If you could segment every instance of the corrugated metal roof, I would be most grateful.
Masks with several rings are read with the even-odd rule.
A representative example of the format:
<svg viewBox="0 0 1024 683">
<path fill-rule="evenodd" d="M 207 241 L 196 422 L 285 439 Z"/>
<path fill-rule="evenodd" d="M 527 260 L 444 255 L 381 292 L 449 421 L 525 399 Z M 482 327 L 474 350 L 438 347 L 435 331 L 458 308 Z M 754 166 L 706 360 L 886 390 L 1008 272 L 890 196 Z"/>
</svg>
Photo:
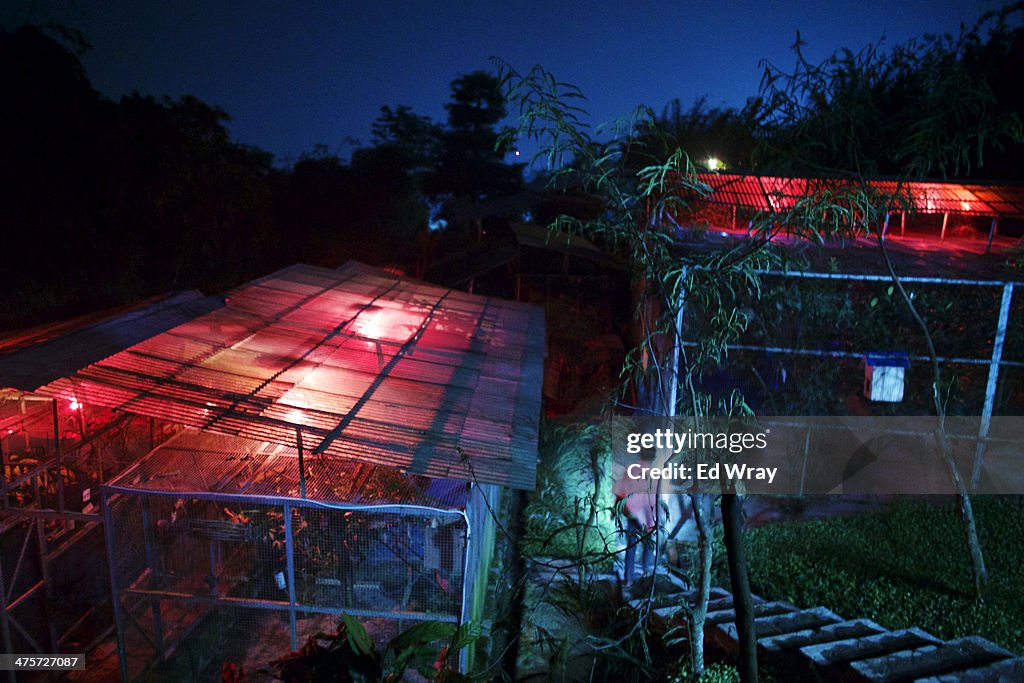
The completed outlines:
<svg viewBox="0 0 1024 683">
<path fill-rule="evenodd" d="M 11 332 L 0 337 L 0 387 L 31 391 L 58 378 L 65 377 L 90 364 L 223 305 L 223 298 L 203 295 L 197 290 L 169 294 L 159 300 L 110 312 L 84 316 L 60 323 L 47 324 L 19 332 Z"/>
<path fill-rule="evenodd" d="M 563 232 L 553 232 L 545 226 L 525 223 L 511 223 L 511 228 L 517 240 L 521 245 L 540 249 L 551 250 L 587 260 L 607 267 L 614 268 L 618 266 L 608 254 L 583 237 Z"/>
<path fill-rule="evenodd" d="M 298 264 L 230 292 L 225 305 L 40 388 L 38 392 L 159 418 L 205 430 L 290 446 L 300 430 L 304 448 L 334 457 L 396 468 L 406 473 L 528 488 L 534 488 L 544 347 L 543 311 L 539 308 L 443 289 L 351 262 L 336 271 Z"/>
<path fill-rule="evenodd" d="M 967 184 L 947 182 L 906 182 L 899 189 L 896 180 L 872 180 L 869 185 L 881 193 L 892 195 L 899 190 L 912 200 L 915 211 L 922 213 L 953 213 L 995 217 L 1024 217 L 1024 185 Z M 837 187 L 843 185 L 840 179 L 820 179 L 716 173 L 699 173 L 697 179 L 714 190 L 704 201 L 766 211 L 770 210 L 781 211 L 791 209 L 797 200 L 822 187 Z"/>
<path fill-rule="evenodd" d="M 298 457 L 294 447 L 187 429 L 155 449 L 108 485 L 113 489 L 151 491 L 182 494 L 205 492 L 227 495 L 294 498 L 299 496 Z M 413 505 L 448 510 L 464 510 L 469 494 L 469 485 L 465 482 L 437 479 L 406 477 L 391 469 L 352 461 L 306 455 L 305 461 L 307 498 L 323 502 L 358 505 Z"/>
</svg>

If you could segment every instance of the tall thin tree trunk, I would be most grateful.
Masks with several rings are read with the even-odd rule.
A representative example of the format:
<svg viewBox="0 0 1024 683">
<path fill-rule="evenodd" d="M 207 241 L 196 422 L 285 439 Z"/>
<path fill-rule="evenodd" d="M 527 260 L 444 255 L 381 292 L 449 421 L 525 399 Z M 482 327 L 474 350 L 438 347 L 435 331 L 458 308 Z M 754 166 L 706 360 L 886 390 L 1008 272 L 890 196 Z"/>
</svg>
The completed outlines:
<svg viewBox="0 0 1024 683">
<path fill-rule="evenodd" d="M 708 495 L 695 493 L 691 497 L 691 504 L 698 533 L 697 554 L 697 592 L 695 604 L 688 614 L 690 637 L 689 641 L 691 662 L 694 672 L 699 675 L 704 672 L 704 628 L 711 585 L 711 569 L 713 536 L 711 526 L 710 500 Z"/>
<path fill-rule="evenodd" d="M 978 535 L 975 517 L 967 488 L 956 463 L 945 430 L 945 411 L 941 398 L 941 375 L 936 350 L 927 324 L 921 316 L 897 274 L 887 251 L 883 235 L 879 232 L 878 237 L 880 249 L 891 280 L 925 338 L 931 363 L 932 373 L 932 397 L 939 423 L 935 433 L 936 442 L 945 462 L 957 495 L 962 525 L 966 538 L 977 600 L 982 600 L 988 583 L 988 575 Z"/>
<path fill-rule="evenodd" d="M 724 539 L 733 597 L 733 604 L 739 644 L 739 668 L 741 683 L 757 683 L 758 679 L 756 624 L 742 536 L 742 512 L 739 497 L 734 493 L 724 493 L 721 499 L 721 505 L 724 533 Z"/>
</svg>

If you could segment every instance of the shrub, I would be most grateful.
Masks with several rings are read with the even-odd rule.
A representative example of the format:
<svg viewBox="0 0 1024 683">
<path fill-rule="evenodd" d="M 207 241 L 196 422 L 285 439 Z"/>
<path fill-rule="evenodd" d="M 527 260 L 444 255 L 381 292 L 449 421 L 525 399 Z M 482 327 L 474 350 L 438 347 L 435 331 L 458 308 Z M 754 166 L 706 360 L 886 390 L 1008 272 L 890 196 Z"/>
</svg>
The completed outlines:
<svg viewBox="0 0 1024 683">
<path fill-rule="evenodd" d="M 990 586 L 985 602 L 976 601 L 959 516 L 954 506 L 921 501 L 898 502 L 879 511 L 858 516 L 773 524 L 750 531 L 747 536 L 752 588 L 766 598 L 786 600 L 804 606 L 822 605 L 847 618 L 867 617 L 891 629 L 918 626 L 946 640 L 976 633 L 1014 651 L 1024 651 L 1024 564 L 1020 563 L 1019 542 L 1024 536 L 1024 505 L 1015 499 L 987 497 L 975 500 L 980 534 L 990 573 Z"/>
</svg>

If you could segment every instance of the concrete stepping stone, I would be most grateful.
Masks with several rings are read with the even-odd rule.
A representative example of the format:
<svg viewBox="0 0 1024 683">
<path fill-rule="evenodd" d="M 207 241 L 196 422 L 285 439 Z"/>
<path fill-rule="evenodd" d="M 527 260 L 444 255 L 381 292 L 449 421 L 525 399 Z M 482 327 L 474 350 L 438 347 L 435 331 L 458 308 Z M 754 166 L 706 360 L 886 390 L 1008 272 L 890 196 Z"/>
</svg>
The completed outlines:
<svg viewBox="0 0 1024 683">
<path fill-rule="evenodd" d="M 732 595 L 719 588 L 713 588 L 709 596 L 708 603 L 708 613 L 732 609 Z M 682 605 L 670 605 L 663 607 L 658 607 L 652 611 L 659 616 L 665 618 L 671 618 L 677 614 L 683 607 Z M 764 599 L 756 595 L 752 595 L 755 604 L 763 603 Z M 691 608 L 693 605 L 693 599 L 689 600 Z"/>
<path fill-rule="evenodd" d="M 864 619 L 858 619 L 828 623 L 817 628 L 809 628 L 797 631 L 762 637 L 759 630 L 759 646 L 767 651 L 778 652 L 794 650 L 810 645 L 833 642 L 864 637 L 885 632 L 885 628 L 870 620 Z"/>
<path fill-rule="evenodd" d="M 761 638 L 802 631 L 840 622 L 842 618 L 823 607 L 817 607 L 794 612 L 785 612 L 755 618 L 755 626 L 759 643 Z M 738 640 L 738 632 L 735 622 L 729 622 L 718 625 L 720 629 L 731 639 Z"/>
<path fill-rule="evenodd" d="M 942 643 L 939 639 L 917 628 L 882 633 L 869 636 L 803 646 L 800 651 L 817 666 L 824 668 L 833 668 L 859 660 L 868 659 L 898 652 L 929 646 L 933 647 Z"/>
<path fill-rule="evenodd" d="M 933 675 L 954 672 L 986 665 L 1013 657 L 1012 653 L 981 637 L 971 636 L 933 646 L 930 645 L 874 658 L 851 662 L 851 668 L 867 681 L 886 683 L 893 681 L 905 681 Z"/>
<path fill-rule="evenodd" d="M 755 618 L 799 611 L 797 607 L 789 603 L 779 602 L 761 602 L 754 604 L 754 610 Z M 706 617 L 705 623 L 705 627 L 715 626 L 729 622 L 735 621 L 735 615 L 734 611 L 731 607 L 726 609 L 717 610 L 713 612 L 709 610 Z"/>
<path fill-rule="evenodd" d="M 707 609 L 708 613 L 731 609 L 733 606 L 733 599 L 731 594 L 726 594 L 726 595 L 709 599 L 708 605 Z M 756 595 L 752 595 L 752 602 L 756 604 L 765 603 L 764 599 Z"/>
<path fill-rule="evenodd" d="M 709 600 L 707 607 L 707 612 L 710 613 L 731 609 L 733 606 L 733 600 L 731 595 Z"/>
<path fill-rule="evenodd" d="M 970 669 L 917 679 L 914 683 L 1018 683 L 1024 680 L 1024 657 L 1015 657 L 1008 659 L 1004 659 L 989 665 Z"/>
</svg>

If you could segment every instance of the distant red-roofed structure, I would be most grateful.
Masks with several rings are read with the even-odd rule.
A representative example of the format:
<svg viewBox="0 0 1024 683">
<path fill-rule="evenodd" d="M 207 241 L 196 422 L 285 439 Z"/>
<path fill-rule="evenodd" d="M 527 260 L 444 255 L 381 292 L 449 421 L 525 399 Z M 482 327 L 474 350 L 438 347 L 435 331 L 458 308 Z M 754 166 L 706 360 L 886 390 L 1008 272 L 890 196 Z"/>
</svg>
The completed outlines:
<svg viewBox="0 0 1024 683">
<path fill-rule="evenodd" d="M 931 237 L 941 241 L 952 238 L 984 239 L 986 252 L 999 243 L 1000 224 L 1008 225 L 1007 237 L 1018 238 L 1024 213 L 1024 185 L 973 182 L 969 183 L 932 181 L 924 182 L 901 182 L 890 179 L 868 180 L 868 187 L 878 192 L 880 197 L 893 197 L 893 206 L 890 212 L 894 224 L 881 226 L 889 236 L 902 237 L 914 231 L 921 237 Z M 708 196 L 698 197 L 693 193 L 686 197 L 697 211 L 711 206 L 732 208 L 732 215 L 711 221 L 712 227 L 730 230 L 747 229 L 741 217 L 756 212 L 786 212 L 792 210 L 801 199 L 824 190 L 840 192 L 849 187 L 849 182 L 838 178 L 814 178 L 748 174 L 718 173 L 697 173 L 696 180 L 710 188 Z M 1005 240 L 1003 246 L 1009 246 L 1013 242 Z M 941 216 L 941 226 L 934 224 Z"/>
</svg>

